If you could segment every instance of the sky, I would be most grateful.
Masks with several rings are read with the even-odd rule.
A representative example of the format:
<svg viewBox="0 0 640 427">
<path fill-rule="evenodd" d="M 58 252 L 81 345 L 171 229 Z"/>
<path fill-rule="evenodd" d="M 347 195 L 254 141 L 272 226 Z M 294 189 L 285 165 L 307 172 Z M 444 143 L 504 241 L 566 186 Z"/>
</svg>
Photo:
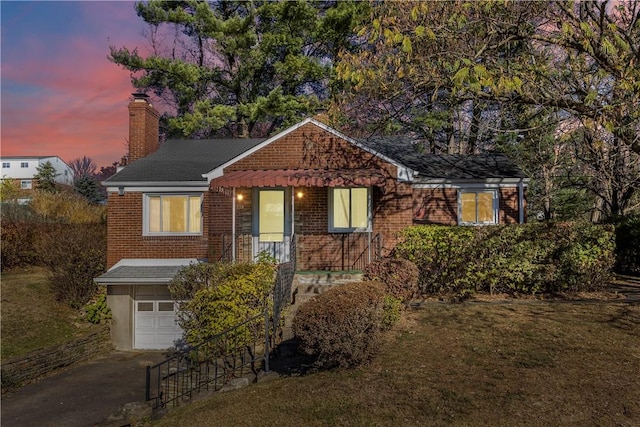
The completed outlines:
<svg viewBox="0 0 640 427">
<path fill-rule="evenodd" d="M 126 140 L 128 136 L 128 103 L 133 89 L 129 72 L 107 60 L 110 45 L 132 49 L 138 47 L 141 53 L 146 52 L 147 41 L 143 34 L 147 26 L 134 10 L 134 1 L 11 1 L 1 0 L 0 5 L 1 50 L 0 123 L 1 135 L 0 150 L 1 156 L 60 156 L 66 163 L 83 156 L 92 157 L 98 166 L 107 166 L 121 159 L 126 152 Z"/>
</svg>

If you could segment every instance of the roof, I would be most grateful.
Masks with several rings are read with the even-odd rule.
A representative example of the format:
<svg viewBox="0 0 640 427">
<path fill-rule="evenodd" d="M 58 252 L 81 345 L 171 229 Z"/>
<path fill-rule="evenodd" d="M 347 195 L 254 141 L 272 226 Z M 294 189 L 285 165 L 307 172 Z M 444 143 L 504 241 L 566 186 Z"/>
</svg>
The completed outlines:
<svg viewBox="0 0 640 427">
<path fill-rule="evenodd" d="M 211 185 L 222 187 L 286 187 L 290 186 L 311 187 L 332 187 L 355 186 L 383 186 L 385 182 L 385 176 L 377 170 L 359 169 L 291 169 L 289 170 L 245 170 L 229 172 L 218 178 L 212 180 Z"/>
<path fill-rule="evenodd" d="M 376 137 L 359 140 L 364 144 L 418 173 L 417 180 L 424 179 L 469 180 L 501 179 L 510 178 L 527 178 L 526 174 L 512 161 L 505 154 L 491 153 L 460 155 L 451 154 L 443 155 L 429 154 L 420 149 L 415 140 L 407 136 L 390 136 L 388 137 Z"/>
<path fill-rule="evenodd" d="M 36 159 L 55 158 L 59 158 L 60 157 L 55 155 L 43 156 L 36 156 L 30 155 L 32 156 L 0 156 L 1 159 L 5 160 L 9 160 L 30 159 Z"/>
<path fill-rule="evenodd" d="M 182 268 L 199 261 L 195 259 L 150 259 L 146 260 L 142 259 L 123 259 L 102 275 L 94 279 L 96 283 L 105 285 L 116 284 L 164 284 L 170 282 Z"/>
<path fill-rule="evenodd" d="M 264 138 L 258 139 L 239 139 L 168 140 L 161 144 L 157 151 L 144 158 L 140 159 L 129 165 L 105 181 L 108 185 L 112 184 L 136 182 L 172 182 L 201 181 L 206 183 L 207 179 L 203 175 L 264 141 Z"/>
</svg>

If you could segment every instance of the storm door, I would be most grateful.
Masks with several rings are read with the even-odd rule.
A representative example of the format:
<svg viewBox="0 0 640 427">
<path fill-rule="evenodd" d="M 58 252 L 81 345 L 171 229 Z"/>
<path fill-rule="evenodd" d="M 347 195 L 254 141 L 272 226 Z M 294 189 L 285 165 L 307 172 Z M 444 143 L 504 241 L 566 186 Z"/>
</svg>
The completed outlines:
<svg viewBox="0 0 640 427">
<path fill-rule="evenodd" d="M 262 252 L 274 257 L 279 262 L 287 262 L 289 258 L 290 233 L 291 227 L 290 202 L 289 191 L 284 189 L 260 189 L 256 191 L 257 193 L 257 203 L 254 204 L 254 216 L 253 227 L 254 231 L 253 244 L 253 254 L 255 258 Z"/>
</svg>

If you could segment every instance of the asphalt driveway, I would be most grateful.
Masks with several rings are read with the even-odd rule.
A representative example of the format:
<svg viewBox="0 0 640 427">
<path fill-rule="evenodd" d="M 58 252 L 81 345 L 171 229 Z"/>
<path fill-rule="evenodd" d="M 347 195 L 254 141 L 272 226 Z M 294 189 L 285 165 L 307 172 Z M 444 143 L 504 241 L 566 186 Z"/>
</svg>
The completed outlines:
<svg viewBox="0 0 640 427">
<path fill-rule="evenodd" d="M 145 368 L 164 359 L 163 352 L 115 352 L 68 368 L 58 373 L 23 387 L 2 397 L 1 406 L 1 427 L 62 426 L 94 426 L 100 424 L 127 403 L 145 401 Z"/>
</svg>

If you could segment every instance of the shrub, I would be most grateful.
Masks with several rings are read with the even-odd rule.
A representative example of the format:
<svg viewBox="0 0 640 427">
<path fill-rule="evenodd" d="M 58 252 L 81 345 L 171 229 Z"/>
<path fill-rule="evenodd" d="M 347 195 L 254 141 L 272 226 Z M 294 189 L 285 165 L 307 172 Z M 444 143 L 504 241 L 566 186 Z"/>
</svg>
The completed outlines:
<svg viewBox="0 0 640 427">
<path fill-rule="evenodd" d="M 371 263 L 365 268 L 364 275 L 365 279 L 372 281 L 378 281 L 384 284 L 387 292 L 402 301 L 409 300 L 418 294 L 418 283 L 419 271 L 416 265 L 411 261 L 401 258 L 382 258 Z"/>
<path fill-rule="evenodd" d="M 0 265 L 3 270 L 22 266 L 39 264 L 38 255 L 36 249 L 36 244 L 39 233 L 39 227 L 35 224 L 31 224 L 14 220 L 3 215 L 2 224 L 0 228 L 1 234 L 1 250 Z"/>
<path fill-rule="evenodd" d="M 621 274 L 640 275 L 640 214 L 623 217 L 619 219 L 615 222 L 616 244 L 616 258 L 615 271 Z"/>
<path fill-rule="evenodd" d="M 384 286 L 378 282 L 358 282 L 338 286 L 308 301 L 299 308 L 293 323 L 294 334 L 300 339 L 301 348 L 304 352 L 317 358 L 318 363 L 326 367 L 351 367 L 369 361 L 373 355 L 379 340 L 381 331 L 390 327 L 399 317 L 400 301 L 385 293 Z"/>
<path fill-rule="evenodd" d="M 98 324 L 102 322 L 112 318 L 112 314 L 110 309 L 107 305 L 107 291 L 105 286 L 101 286 L 94 299 L 85 306 L 85 310 L 86 316 L 87 321 L 91 323 Z"/>
<path fill-rule="evenodd" d="M 102 224 L 75 224 L 71 225 L 51 224 L 47 234 L 43 235 L 38 247 L 39 255 L 43 262 L 51 272 L 51 287 L 59 301 L 66 303 L 74 308 L 80 308 L 96 295 L 98 288 L 93 279 L 104 271 L 106 264 L 106 226 Z"/>
<path fill-rule="evenodd" d="M 483 227 L 449 227 L 427 226 L 411 227 L 403 232 L 403 240 L 397 247 L 396 253 L 413 261 L 420 267 L 420 291 L 427 293 L 446 291 L 466 295 L 474 291 L 517 293 L 526 293 L 591 290 L 603 285 L 608 279 L 613 260 L 613 228 L 586 223 L 535 223 L 531 224 Z"/>
<path fill-rule="evenodd" d="M 271 301 L 268 297 L 273 287 L 275 278 L 275 265 L 268 262 L 256 263 L 210 263 L 193 264 L 182 269 L 168 286 L 172 296 L 179 304 L 179 322 L 185 333 L 184 337 L 189 344 L 195 345 L 223 331 L 263 312 Z M 246 328 L 240 328 L 230 340 L 235 342 L 229 344 L 233 346 L 246 340 L 252 332 Z"/>
</svg>

